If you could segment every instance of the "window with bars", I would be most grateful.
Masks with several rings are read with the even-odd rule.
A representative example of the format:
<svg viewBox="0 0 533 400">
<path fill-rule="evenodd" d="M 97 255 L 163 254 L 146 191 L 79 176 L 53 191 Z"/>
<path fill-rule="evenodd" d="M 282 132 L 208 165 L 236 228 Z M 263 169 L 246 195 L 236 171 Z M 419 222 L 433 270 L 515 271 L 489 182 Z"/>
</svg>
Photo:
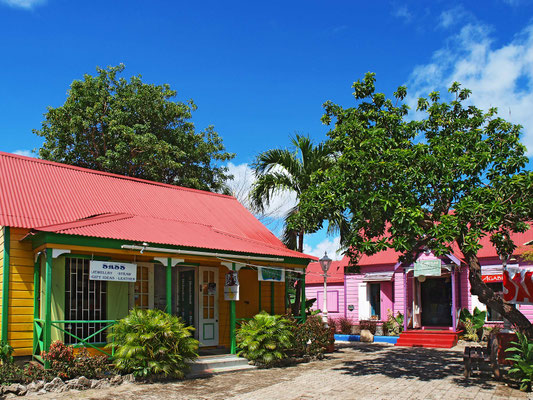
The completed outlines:
<svg viewBox="0 0 533 400">
<path fill-rule="evenodd" d="M 107 314 L 106 309 L 107 301 L 107 286 L 105 281 L 99 281 L 89 280 L 89 266 L 90 260 L 77 258 L 65 258 L 65 320 L 78 321 L 88 321 L 107 320 Z M 105 323 L 71 323 L 65 324 L 65 331 L 71 333 L 79 338 L 84 339 L 105 327 Z M 101 343 L 106 342 L 106 333 L 104 330 L 87 341 L 93 343 Z M 65 334 L 64 341 L 67 344 L 75 344 L 80 341 L 73 337 Z"/>
</svg>

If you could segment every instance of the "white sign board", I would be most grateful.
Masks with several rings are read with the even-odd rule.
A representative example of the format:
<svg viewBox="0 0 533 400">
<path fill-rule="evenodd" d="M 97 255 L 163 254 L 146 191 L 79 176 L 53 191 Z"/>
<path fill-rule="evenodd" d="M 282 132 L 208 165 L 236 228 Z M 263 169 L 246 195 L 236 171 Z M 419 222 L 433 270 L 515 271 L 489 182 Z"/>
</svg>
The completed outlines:
<svg viewBox="0 0 533 400">
<path fill-rule="evenodd" d="M 229 300 L 238 301 L 239 299 L 239 290 L 238 271 L 229 271 L 225 277 L 225 283 L 224 292 L 225 300 Z"/>
<path fill-rule="evenodd" d="M 136 282 L 137 268 L 137 264 L 107 261 L 97 261 L 91 260 L 90 265 L 89 280 L 109 281 Z"/>
</svg>

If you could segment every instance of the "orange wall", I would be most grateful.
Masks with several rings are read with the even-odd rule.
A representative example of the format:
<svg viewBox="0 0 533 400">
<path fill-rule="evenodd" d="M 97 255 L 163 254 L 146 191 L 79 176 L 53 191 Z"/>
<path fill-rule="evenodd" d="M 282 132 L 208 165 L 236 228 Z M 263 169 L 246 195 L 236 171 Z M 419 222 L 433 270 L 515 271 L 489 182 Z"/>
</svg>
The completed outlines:
<svg viewBox="0 0 533 400">
<path fill-rule="evenodd" d="M 34 262 L 31 242 L 19 242 L 28 233 L 28 229 L 10 228 L 10 259 L 9 292 L 8 327 L 8 341 L 15 348 L 14 356 L 24 356 L 32 354 L 33 336 L 33 282 Z"/>
<path fill-rule="evenodd" d="M 24 356 L 32 354 L 33 320 L 33 283 L 34 261 L 31 242 L 19 242 L 28 233 L 27 229 L 10 228 L 10 271 L 8 325 L 8 341 L 15 349 L 15 356 Z M 240 300 L 236 302 L 236 318 L 251 318 L 259 311 L 257 270 L 243 269 L 239 272 L 240 292 Z M 224 291 L 225 275 L 228 270 L 225 266 L 221 266 L 219 261 L 212 259 L 203 259 L 199 262 L 201 266 L 219 266 L 219 345 L 230 347 L 230 326 L 229 322 L 230 310 L 230 302 L 224 299 Z M 120 254 L 112 250 L 108 252 L 104 249 L 85 248 L 74 252 L 80 254 L 84 253 L 91 254 L 110 255 L 116 259 L 132 260 L 132 255 L 127 252 Z M 284 283 L 275 283 L 275 314 L 284 314 L 285 294 Z M 262 309 L 271 312 L 271 282 L 262 282 Z M 0 251 L 0 312 L 1 310 L 1 296 L 3 265 L 3 251 Z M 146 255 L 135 255 L 137 261 L 150 260 L 152 256 Z M 0 233 L 0 249 L 3 250 L 3 229 Z M 52 246 L 50 247 L 58 248 L 70 246 Z"/>
</svg>

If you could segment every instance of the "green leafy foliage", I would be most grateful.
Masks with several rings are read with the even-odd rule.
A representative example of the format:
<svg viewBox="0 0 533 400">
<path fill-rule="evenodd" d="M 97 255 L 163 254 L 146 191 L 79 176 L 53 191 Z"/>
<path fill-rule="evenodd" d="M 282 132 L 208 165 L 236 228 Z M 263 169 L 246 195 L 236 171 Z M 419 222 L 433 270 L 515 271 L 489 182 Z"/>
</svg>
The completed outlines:
<svg viewBox="0 0 533 400">
<path fill-rule="evenodd" d="M 59 377 L 64 380 L 82 376 L 91 379 L 101 377 L 111 370 L 111 366 L 106 355 L 90 355 L 87 349 L 83 348 L 76 351 L 73 346 L 66 345 L 61 341 L 56 341 L 51 344 L 49 351 L 41 354 L 43 360 L 49 362 L 49 368 L 45 373 L 35 368 L 28 367 L 25 372 L 27 376 L 40 374 Z"/>
<path fill-rule="evenodd" d="M 339 317 L 336 322 L 337 322 L 337 326 L 340 333 L 345 334 L 351 334 L 352 326 L 353 325 L 351 320 L 345 317 Z"/>
<path fill-rule="evenodd" d="M 236 332 L 237 344 L 240 350 L 238 354 L 262 366 L 272 366 L 281 360 L 287 357 L 288 350 L 292 348 L 293 344 L 293 334 L 291 328 L 291 324 L 289 320 L 279 315 L 270 315 L 263 311 L 256 315 L 249 321 L 244 322 Z"/>
<path fill-rule="evenodd" d="M 304 356 L 319 357 L 323 355 L 326 349 L 331 342 L 330 329 L 326 327 L 320 315 L 312 315 L 307 317 L 305 323 L 299 323 L 294 319 L 291 318 L 291 323 L 294 340 L 294 344 L 290 353 L 295 356 L 300 357 Z"/>
<path fill-rule="evenodd" d="M 418 100 L 417 114 L 408 116 L 409 108 L 404 102 L 408 92 L 401 86 L 390 99 L 375 90 L 375 74 L 369 73 L 353 84 L 355 107 L 345 108 L 330 101 L 324 104 L 323 123 L 331 126 L 325 148 L 333 157 L 329 168 L 314 172 L 309 187 L 301 193 L 298 213 L 290 217 L 289 226 L 311 232 L 320 229 L 325 221 L 336 221 L 347 228 L 341 230 L 341 244 L 355 266 L 362 254 L 371 255 L 390 248 L 401 253 L 400 262 L 408 266 L 427 248 L 438 256 L 445 256 L 459 248 L 470 270 L 469 277 L 473 293 L 483 302 L 501 314 L 520 329 L 533 335 L 532 325 L 526 317 L 496 294 L 481 280 L 481 269 L 477 255 L 481 238 L 488 236 L 502 258 L 511 255 L 516 246 L 511 237 L 511 232 L 525 232 L 533 218 L 533 173 L 526 168 L 526 149 L 520 142 L 521 126 L 512 124 L 498 117 L 496 108 L 484 112 L 469 102 L 470 91 L 455 82 L 449 89 L 449 101 L 443 101 L 438 91 Z"/>
<path fill-rule="evenodd" d="M 12 355 L 14 351 L 14 349 L 9 343 L 2 341 L 0 343 L 0 362 L 3 364 L 13 363 L 13 357 Z"/>
<path fill-rule="evenodd" d="M 463 335 L 466 340 L 479 341 L 482 335 L 482 331 L 485 324 L 486 315 L 486 311 L 482 311 L 475 307 L 472 315 L 467 308 L 463 308 L 460 313 L 459 320 L 463 325 L 466 331 L 464 335 Z"/>
<path fill-rule="evenodd" d="M 66 102 L 56 109 L 49 106 L 40 130 L 33 131 L 44 139 L 44 144 L 39 150 L 39 156 L 45 159 L 118 174 L 211 191 L 224 191 L 227 177 L 227 168 L 218 164 L 232 159 L 234 155 L 226 152 L 221 138 L 210 125 L 205 131 L 198 132 L 190 120 L 197 107 L 191 99 L 185 103 L 174 100 L 176 93 L 168 84 L 158 85 L 142 83 L 141 76 L 132 76 L 129 81 L 118 76 L 125 69 L 123 64 L 115 67 L 97 68 L 97 76 L 85 75 L 83 80 L 76 80 L 71 84 Z"/>
<path fill-rule="evenodd" d="M 403 326 L 404 318 L 402 313 L 398 312 L 396 316 L 394 314 L 392 310 L 388 309 L 387 311 L 388 315 L 387 321 L 383 322 L 383 330 L 385 335 L 392 336 L 398 336 L 403 330 Z"/>
<path fill-rule="evenodd" d="M 311 183 L 310 179 L 313 173 L 324 170 L 328 167 L 330 160 L 329 154 L 322 144 L 317 145 L 307 136 L 296 135 L 291 141 L 292 149 L 272 149 L 259 154 L 253 164 L 256 179 L 250 193 L 251 204 L 254 209 L 263 213 L 268 205 L 273 195 L 281 193 L 294 193 L 298 202 L 301 193 L 308 188 Z M 289 229 L 286 221 L 292 216 L 297 213 L 299 208 L 298 204 L 289 211 L 285 217 L 284 229 L 282 235 L 282 240 L 287 247 L 303 253 L 304 229 L 294 225 Z M 290 287 L 289 292 L 292 314 L 296 315 L 300 314 L 301 294 L 301 277 L 296 274 L 289 274 Z"/>
<path fill-rule="evenodd" d="M 192 337 L 193 328 L 187 325 L 178 317 L 171 315 L 159 310 L 143 310 L 135 308 L 131 310 L 128 316 L 118 321 L 114 327 L 114 331 L 108 335 L 109 342 L 115 347 L 114 364 L 118 370 L 127 373 L 132 373 L 136 376 L 145 378 L 160 376 L 178 378 L 182 378 L 188 367 L 187 362 L 197 358 L 198 341 Z"/>
<path fill-rule="evenodd" d="M 509 374 L 520 382 L 520 390 L 525 391 L 531 391 L 531 387 L 533 376 L 533 343 L 524 335 L 517 331 L 518 342 L 512 342 L 510 343 L 516 347 L 510 347 L 504 351 L 514 353 L 505 359 L 514 362 L 510 370 L 509 369 Z"/>
</svg>

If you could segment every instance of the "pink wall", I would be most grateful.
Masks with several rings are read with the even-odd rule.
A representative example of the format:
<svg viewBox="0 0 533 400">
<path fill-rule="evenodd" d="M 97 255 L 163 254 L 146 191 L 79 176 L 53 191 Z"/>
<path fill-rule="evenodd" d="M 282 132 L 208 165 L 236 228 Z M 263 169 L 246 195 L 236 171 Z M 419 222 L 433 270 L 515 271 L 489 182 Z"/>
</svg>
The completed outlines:
<svg viewBox="0 0 533 400">
<path fill-rule="evenodd" d="M 353 305 L 355 309 L 351 312 L 347 310 L 347 317 L 354 321 L 359 321 L 359 316 L 358 307 L 359 303 L 358 292 L 359 284 L 362 283 L 364 274 L 372 272 L 386 272 L 394 269 L 394 265 L 388 265 L 366 266 L 360 268 L 360 274 L 350 274 L 346 275 L 347 297 L 347 305 Z M 398 292 L 396 288 L 398 284 L 397 280 L 400 279 L 400 285 L 402 285 L 403 274 L 394 273 L 394 282 L 379 282 L 381 285 L 381 320 L 387 320 L 387 310 L 390 309 L 396 311 L 398 304 Z M 403 289 L 401 289 L 399 298 L 402 300 L 401 307 L 403 309 Z M 393 286 L 396 291 L 393 294 Z M 399 311 L 403 313 L 403 310 L 398 310 Z"/>
<path fill-rule="evenodd" d="M 333 318 L 344 317 L 344 283 L 328 283 L 327 287 L 328 291 L 328 296 L 327 300 L 328 306 L 328 316 Z M 323 309 L 323 284 L 306 284 L 306 298 L 309 299 L 315 298 L 318 300 L 312 305 L 312 310 Z"/>
<path fill-rule="evenodd" d="M 393 282 L 380 282 L 381 288 L 381 320 L 388 320 L 388 310 L 393 311 Z"/>
<path fill-rule="evenodd" d="M 327 307 L 331 310 L 336 309 L 338 311 L 328 311 L 329 315 L 335 318 L 344 316 L 346 306 L 346 316 L 354 322 L 359 322 L 359 314 L 358 310 L 359 304 L 358 293 L 359 285 L 362 281 L 365 273 L 390 271 L 394 269 L 394 264 L 370 266 L 361 267 L 360 274 L 346 274 L 346 294 L 343 283 L 328 284 L 328 291 L 332 291 L 328 298 L 328 305 L 335 302 L 335 307 Z M 387 320 L 387 310 L 392 309 L 395 314 L 404 312 L 404 301 L 407 300 L 408 315 L 411 314 L 413 299 L 413 274 L 409 273 L 407 280 L 407 295 L 404 299 L 403 269 L 399 268 L 394 273 L 393 282 L 381 282 L 381 312 L 382 320 Z M 465 265 L 456 274 L 457 310 L 466 307 L 472 312 L 472 304 L 468 274 L 468 269 Z M 307 298 L 318 298 L 321 303 L 314 305 L 314 309 L 322 309 L 323 284 L 307 284 L 306 293 Z M 533 305 L 520 305 L 519 309 L 529 320 L 533 321 Z M 499 259 L 483 260 L 482 265 L 499 264 Z M 353 311 L 349 310 L 349 305 L 353 305 Z M 533 268 L 532 264 L 523 267 Z M 344 302 L 346 297 L 346 305 Z"/>
</svg>

